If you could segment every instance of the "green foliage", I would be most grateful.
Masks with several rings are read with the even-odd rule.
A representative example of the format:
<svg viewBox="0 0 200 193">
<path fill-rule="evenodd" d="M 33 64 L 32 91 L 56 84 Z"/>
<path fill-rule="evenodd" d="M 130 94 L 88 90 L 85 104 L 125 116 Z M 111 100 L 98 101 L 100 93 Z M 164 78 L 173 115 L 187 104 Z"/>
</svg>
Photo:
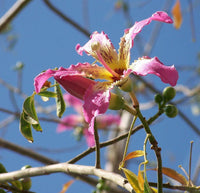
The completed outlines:
<svg viewBox="0 0 200 193">
<path fill-rule="evenodd" d="M 37 131 L 42 131 L 42 129 L 39 123 L 39 120 L 35 109 L 34 100 L 34 94 L 26 98 L 23 105 L 23 111 L 20 116 L 20 123 L 19 128 L 20 126 L 20 131 L 25 138 L 30 142 L 33 142 L 33 138 L 32 133 L 31 126 Z"/>
<path fill-rule="evenodd" d="M 57 114 L 57 115 L 60 119 L 65 111 L 66 107 L 65 102 L 63 98 L 62 92 L 60 87 L 59 84 L 56 84 L 55 88 L 55 92 L 57 96 L 56 99 Z"/>
</svg>

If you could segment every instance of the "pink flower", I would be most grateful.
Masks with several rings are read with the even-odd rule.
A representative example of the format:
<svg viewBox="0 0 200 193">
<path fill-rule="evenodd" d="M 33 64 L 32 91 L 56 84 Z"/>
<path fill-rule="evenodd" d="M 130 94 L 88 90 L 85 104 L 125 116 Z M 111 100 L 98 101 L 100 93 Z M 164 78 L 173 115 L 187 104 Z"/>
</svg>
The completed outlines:
<svg viewBox="0 0 200 193">
<path fill-rule="evenodd" d="M 91 147 L 95 145 L 94 134 L 89 131 L 88 130 L 88 123 L 85 122 L 82 112 L 82 101 L 72 95 L 66 94 L 64 96 L 65 101 L 68 106 L 71 106 L 76 110 L 77 114 L 69 115 L 63 118 L 62 119 L 60 124 L 58 124 L 57 131 L 58 132 L 63 132 L 67 130 L 71 130 L 75 128 L 82 128 L 84 136 L 85 136 L 87 144 Z M 111 115 L 107 114 L 109 115 L 102 115 L 96 118 L 97 128 L 100 129 L 105 129 L 112 126 L 116 126 L 119 125 L 120 121 L 120 116 L 116 115 Z"/>
<path fill-rule="evenodd" d="M 130 73 L 143 76 L 149 74 L 153 74 L 159 77 L 164 83 L 168 83 L 173 86 L 176 85 L 178 78 L 178 73 L 174 66 L 166 66 L 156 57 L 152 58 L 146 57 L 142 57 L 130 64 L 130 50 L 133 46 L 135 36 L 141 32 L 142 28 L 154 20 L 167 23 L 173 23 L 170 17 L 164 12 L 160 11 L 155 13 L 150 17 L 134 24 L 131 28 L 125 30 L 125 32 L 120 41 L 118 54 L 117 52 L 107 35 L 103 32 L 99 33 L 95 32 L 91 35 L 91 39 L 82 47 L 78 44 L 76 47 L 77 51 L 81 56 L 84 51 L 87 54 L 92 56 L 97 61 L 103 65 L 99 67 L 97 64 L 79 63 L 76 65 L 72 65 L 67 69 L 62 67 L 57 70 L 48 70 L 38 75 L 35 79 L 35 89 L 38 94 L 46 80 L 52 77 L 59 83 L 72 95 L 84 100 L 83 111 L 85 119 L 89 124 L 89 131 L 93 133 L 94 120 L 97 116 L 106 112 L 108 108 L 111 94 L 110 91 L 114 85 L 120 85 L 127 79 Z M 104 80 L 102 81 L 93 81 L 96 80 Z"/>
</svg>

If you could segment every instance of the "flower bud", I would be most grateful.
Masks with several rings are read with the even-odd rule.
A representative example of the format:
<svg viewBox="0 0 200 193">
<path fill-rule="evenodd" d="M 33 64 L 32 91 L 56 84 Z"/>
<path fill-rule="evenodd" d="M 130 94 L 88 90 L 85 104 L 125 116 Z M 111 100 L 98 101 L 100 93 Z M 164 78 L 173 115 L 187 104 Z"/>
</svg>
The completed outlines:
<svg viewBox="0 0 200 193">
<path fill-rule="evenodd" d="M 165 110 L 165 114 L 170 118 L 172 118 L 176 117 L 177 113 L 178 115 L 178 110 L 174 105 L 170 104 L 166 105 Z"/>
<path fill-rule="evenodd" d="M 133 88 L 133 84 L 132 80 L 128 77 L 128 78 L 124 80 L 124 81 L 120 86 L 121 89 L 125 92 L 131 92 Z"/>
<path fill-rule="evenodd" d="M 170 101 L 171 100 L 175 97 L 176 93 L 176 90 L 172 87 L 166 87 L 163 91 L 163 96 L 166 102 Z"/>
<path fill-rule="evenodd" d="M 113 93 L 111 93 L 109 105 L 109 109 L 114 110 L 118 110 L 122 109 L 124 105 L 124 101 L 123 97 L 117 95 Z"/>
<path fill-rule="evenodd" d="M 160 104 L 163 100 L 163 96 L 160 94 L 156 94 L 154 97 L 154 99 L 155 103 Z"/>
<path fill-rule="evenodd" d="M 32 183 L 31 178 L 27 177 L 25 178 L 20 179 L 20 181 L 22 185 L 23 190 L 26 191 L 30 190 L 30 189 L 32 185 Z"/>
</svg>

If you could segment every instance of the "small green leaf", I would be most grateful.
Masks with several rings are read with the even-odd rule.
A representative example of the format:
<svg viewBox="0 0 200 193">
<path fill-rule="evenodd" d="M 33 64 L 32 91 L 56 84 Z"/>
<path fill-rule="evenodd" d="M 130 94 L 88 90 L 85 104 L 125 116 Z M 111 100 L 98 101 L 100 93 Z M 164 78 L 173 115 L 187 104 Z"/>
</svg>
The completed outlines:
<svg viewBox="0 0 200 193">
<path fill-rule="evenodd" d="M 38 124 L 39 120 L 38 122 L 38 119 L 35 108 L 34 103 L 34 95 L 33 95 L 31 96 L 30 96 L 27 98 L 26 99 L 24 102 L 23 106 L 23 110 L 29 118 L 31 120 L 30 124 Z M 29 122 L 28 120 L 27 122 Z"/>
<path fill-rule="evenodd" d="M 152 193 L 152 191 L 150 187 L 146 178 L 145 177 L 144 186 L 144 193 Z"/>
<path fill-rule="evenodd" d="M 40 124 L 32 124 L 32 127 L 37 131 L 38 131 L 42 132 L 42 128 L 41 128 Z"/>
<path fill-rule="evenodd" d="M 31 124 L 27 122 L 24 118 L 24 112 L 23 112 L 20 117 L 20 122 L 19 127 L 20 131 L 25 138 L 30 142 L 32 143 L 33 141 L 31 126 Z"/>
<path fill-rule="evenodd" d="M 27 113 L 23 111 L 23 117 L 26 122 L 30 124 L 38 124 L 38 122 L 27 114 Z"/>
<path fill-rule="evenodd" d="M 38 117 L 35 109 L 34 100 L 34 95 L 31 96 L 30 96 L 24 101 L 23 108 L 23 117 L 26 122 L 32 125 L 35 130 L 38 131 L 42 131 L 42 129 L 39 123 Z"/>
<path fill-rule="evenodd" d="M 137 174 L 135 174 L 129 170 L 125 168 L 121 168 L 123 171 L 128 181 L 134 190 L 135 192 L 139 193 L 143 193 L 143 192 L 140 188 L 138 182 L 138 177 L 135 175 Z"/>
<path fill-rule="evenodd" d="M 59 84 L 56 84 L 55 89 L 55 93 L 57 94 L 56 101 L 57 111 L 57 115 L 60 119 L 65 111 L 65 107 L 66 108 L 65 102 L 63 98 L 62 92 L 60 87 Z"/>
<path fill-rule="evenodd" d="M 0 173 L 7 173 L 7 171 L 2 163 L 0 163 Z"/>
<path fill-rule="evenodd" d="M 51 97 L 53 98 L 57 97 L 57 94 L 55 92 L 47 91 L 42 91 L 39 93 L 37 94 L 44 97 L 49 97 L 47 98 Z"/>
</svg>

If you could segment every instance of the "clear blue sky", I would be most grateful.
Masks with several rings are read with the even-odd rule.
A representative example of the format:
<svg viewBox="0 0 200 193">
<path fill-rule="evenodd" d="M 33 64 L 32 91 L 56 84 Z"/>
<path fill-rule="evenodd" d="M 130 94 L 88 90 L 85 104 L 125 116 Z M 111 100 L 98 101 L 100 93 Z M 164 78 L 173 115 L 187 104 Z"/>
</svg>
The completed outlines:
<svg viewBox="0 0 200 193">
<path fill-rule="evenodd" d="M 35 76 L 45 69 L 62 66 L 67 67 L 78 62 L 92 61 L 91 58 L 85 55 L 81 57 L 76 53 L 75 48 L 77 43 L 83 44 L 89 39 L 64 21 L 63 21 L 48 9 L 42 1 L 33 1 L 16 17 L 12 23 L 12 29 L 11 33 L 17 36 L 17 42 L 12 50 L 6 50 L 7 46 L 6 35 L 0 35 L 0 55 L 1 67 L 0 78 L 17 87 L 17 75 L 13 68 L 18 61 L 22 61 L 25 65 L 23 72 L 23 92 L 30 96 L 33 91 L 33 80 Z M 192 42 L 191 24 L 187 1 L 181 2 L 183 13 L 183 23 L 180 30 L 176 30 L 171 24 L 164 24 L 150 56 L 158 56 L 161 61 L 167 65 L 174 65 L 179 69 L 186 66 L 195 67 L 200 64 L 196 54 L 200 51 L 199 42 L 200 26 L 197 19 L 200 17 L 199 4 L 194 10 L 194 14 L 196 41 Z M 174 119 L 170 119 L 163 116 L 164 120 L 152 126 L 154 133 L 158 140 L 159 144 L 162 148 L 163 164 L 164 166 L 179 170 L 178 165 L 183 165 L 187 170 L 188 164 L 190 141 L 194 140 L 193 170 L 199 158 L 199 138 L 179 116 Z M 35 142 L 32 144 L 28 143 L 24 137 L 20 133 L 18 128 L 19 122 L 15 121 L 7 127 L 0 130 L 0 136 L 12 142 L 31 149 L 44 148 L 54 150 L 68 148 L 70 149 L 62 153 L 52 153 L 38 151 L 54 159 L 63 162 L 84 151 L 87 147 L 84 141 L 76 143 L 71 132 L 67 132 L 59 134 L 56 133 L 56 124 L 48 124 L 45 122 L 41 122 L 43 133 L 39 133 L 33 132 Z M 120 38 L 123 34 L 123 30 L 127 28 L 123 13 L 114 11 L 114 1 L 110 0 L 88 2 L 89 32 L 102 31 L 107 33 L 117 50 Z M 33 178 L 33 187 L 31 190 L 37 192 L 59 192 L 64 184 L 71 178 L 63 174 L 52 174 L 52 175 Z M 24 165 L 28 164 L 34 167 L 42 165 L 20 155 L 0 148 L 0 160 L 6 167 L 8 171 L 18 170 Z M 86 25 L 84 17 L 84 7 L 83 3 L 88 1 L 58 1 L 51 1 L 65 13 L 70 17 L 83 26 Z M 132 22 L 147 18 L 155 12 L 162 9 L 163 5 L 154 1 L 149 1 L 144 7 L 139 7 L 141 1 L 133 1 L 129 3 Z M 191 88 L 199 83 L 199 77 L 192 72 L 188 70 L 186 71 L 179 71 L 180 78 L 178 84 L 188 85 Z M 1 100 L 0 107 L 13 110 L 14 106 L 11 102 L 9 93 L 7 89 L 0 85 Z M 145 132 L 141 131 L 132 137 L 132 144 L 130 147 L 130 151 L 142 148 Z M 70 193 L 78 192 L 81 188 L 81 192 L 90 192 L 93 188 L 86 186 L 81 182 L 75 182 L 68 191 Z M 192 116 L 190 107 L 187 104 L 178 106 L 196 125 L 199 125 L 199 117 Z M 155 21 L 143 30 L 140 37 L 144 43 L 149 40 L 151 32 L 156 23 Z M 155 87 L 161 90 L 167 85 L 161 83 L 159 79 L 152 76 L 147 76 L 146 80 L 153 83 Z M 0 16 L 2 16 L 6 11 L 12 5 L 13 1 L 2 0 L 0 3 Z M 81 164 L 94 165 L 94 153 L 79 162 Z M 132 50 L 131 61 L 141 56 L 137 49 L 140 45 L 136 43 Z M 155 113 L 157 109 L 153 109 L 143 112 L 146 118 Z M 16 96 L 18 108 L 22 109 L 23 100 L 18 96 Z M 9 115 L 0 112 L 0 121 L 4 120 Z M 139 97 L 142 102 L 148 101 L 143 97 Z M 65 113 L 71 113 L 69 108 Z M 153 154 L 149 154 L 151 158 L 154 159 Z M 53 104 L 53 100 L 46 104 Z M 137 172 L 137 169 L 133 167 L 133 171 Z M 149 97 L 153 100 L 153 94 Z M 102 136 L 101 141 L 106 140 Z"/>
</svg>

